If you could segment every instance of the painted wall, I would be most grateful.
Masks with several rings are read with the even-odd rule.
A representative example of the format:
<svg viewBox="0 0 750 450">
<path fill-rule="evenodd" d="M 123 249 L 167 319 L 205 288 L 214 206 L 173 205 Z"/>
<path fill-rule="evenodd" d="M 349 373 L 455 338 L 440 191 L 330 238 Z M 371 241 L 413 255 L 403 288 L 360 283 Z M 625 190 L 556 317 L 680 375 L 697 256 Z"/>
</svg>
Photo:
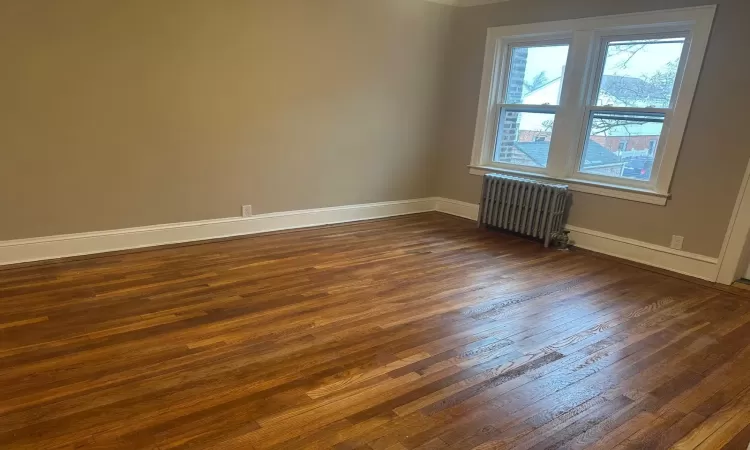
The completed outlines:
<svg viewBox="0 0 750 450">
<path fill-rule="evenodd" d="M 416 0 L 64 0 L 9 0 L 0 2 L 0 240 L 237 216 L 245 203 L 259 213 L 426 197 L 433 194 L 434 149 L 445 43 L 452 7 Z"/>
<path fill-rule="evenodd" d="M 468 174 L 487 27 L 700 5 L 711 0 L 525 0 L 468 8 L 455 8 L 417 0 L 132 0 L 115 2 L 92 0 L 12 0 L 0 2 L 0 240 L 235 216 L 246 203 L 259 213 L 435 196 L 478 202 L 481 178 Z M 717 257 L 750 151 L 746 135 L 750 54 L 741 46 L 750 41 L 750 1 L 720 0 L 714 31 L 673 183 L 673 199 L 664 207 L 576 192 L 570 224 L 666 246 L 672 234 L 685 235 L 685 251 Z"/>
<path fill-rule="evenodd" d="M 745 0 L 632 0 L 625 2 L 618 0 L 525 0 L 468 8 L 457 8 L 453 18 L 452 36 L 447 59 L 447 79 L 441 128 L 438 196 L 477 203 L 481 187 L 481 178 L 468 173 L 480 88 L 486 31 L 488 27 L 703 5 L 718 3 L 715 25 L 672 185 L 672 198 L 665 207 L 575 192 L 569 224 L 660 245 L 669 246 L 672 234 L 685 236 L 684 250 L 712 257 L 718 257 L 750 153 L 750 140 L 745 130 L 750 120 L 747 106 L 750 102 L 750 92 L 746 88 L 750 65 L 750 52 L 745 50 L 745 44 L 750 42 L 750 2 Z"/>
</svg>

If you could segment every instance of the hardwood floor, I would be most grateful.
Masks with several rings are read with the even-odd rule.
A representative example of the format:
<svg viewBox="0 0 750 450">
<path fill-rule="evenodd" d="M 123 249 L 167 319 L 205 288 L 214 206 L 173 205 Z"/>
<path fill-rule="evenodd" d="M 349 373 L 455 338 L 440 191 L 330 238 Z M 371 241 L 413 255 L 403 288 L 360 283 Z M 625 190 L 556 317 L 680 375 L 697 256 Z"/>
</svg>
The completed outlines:
<svg viewBox="0 0 750 450">
<path fill-rule="evenodd" d="M 750 299 L 584 253 L 547 251 L 536 243 L 495 232 L 476 229 L 473 223 L 436 213 L 415 216 L 0 271 L 0 446 L 4 448 L 235 448 L 438 449 L 727 448 L 744 450 L 750 440 Z"/>
</svg>

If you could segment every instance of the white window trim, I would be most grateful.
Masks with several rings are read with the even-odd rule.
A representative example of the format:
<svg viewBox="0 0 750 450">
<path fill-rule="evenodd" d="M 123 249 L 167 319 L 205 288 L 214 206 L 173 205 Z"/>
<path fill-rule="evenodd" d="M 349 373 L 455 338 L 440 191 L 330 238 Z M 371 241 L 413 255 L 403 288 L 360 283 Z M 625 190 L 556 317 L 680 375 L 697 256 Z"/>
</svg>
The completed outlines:
<svg viewBox="0 0 750 450">
<path fill-rule="evenodd" d="M 670 195 L 669 190 L 707 47 L 716 7 L 712 5 L 690 8 L 490 28 L 487 35 L 481 91 L 469 173 L 477 175 L 498 172 L 566 183 L 571 190 L 660 205 L 665 205 Z M 658 34 L 683 33 L 689 35 L 681 64 L 681 83 L 675 87 L 674 105 L 659 142 L 652 180 L 647 183 L 580 173 L 577 169 L 582 149 L 580 144 L 588 124 L 584 115 L 591 95 L 592 77 L 597 78 L 603 40 L 610 36 L 642 35 L 650 32 Z M 577 81 L 564 83 L 546 170 L 492 162 L 501 93 L 504 87 L 506 65 L 505 50 L 510 43 L 559 41 L 568 39 L 571 43 L 564 79 Z"/>
</svg>

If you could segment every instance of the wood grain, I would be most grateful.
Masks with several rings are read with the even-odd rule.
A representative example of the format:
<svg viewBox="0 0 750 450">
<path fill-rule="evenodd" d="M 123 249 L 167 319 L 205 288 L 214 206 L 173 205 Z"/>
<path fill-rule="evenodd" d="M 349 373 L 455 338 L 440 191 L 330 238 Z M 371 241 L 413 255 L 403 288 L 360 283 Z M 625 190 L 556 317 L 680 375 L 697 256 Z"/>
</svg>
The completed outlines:
<svg viewBox="0 0 750 450">
<path fill-rule="evenodd" d="M 473 223 L 436 213 L 36 265 L 26 265 L 0 271 L 0 448 L 123 448 L 424 449 L 747 448 L 750 436 L 750 300 L 727 291 L 582 252 L 558 252 L 514 236 L 476 228 Z"/>
</svg>

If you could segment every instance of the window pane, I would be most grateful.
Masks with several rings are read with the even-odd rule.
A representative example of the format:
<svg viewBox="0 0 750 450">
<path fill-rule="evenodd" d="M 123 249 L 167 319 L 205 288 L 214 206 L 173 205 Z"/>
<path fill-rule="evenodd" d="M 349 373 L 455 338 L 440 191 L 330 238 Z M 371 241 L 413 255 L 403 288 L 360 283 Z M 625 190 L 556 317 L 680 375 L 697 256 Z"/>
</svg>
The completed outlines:
<svg viewBox="0 0 750 450">
<path fill-rule="evenodd" d="M 511 47 L 511 61 L 505 103 L 512 104 L 528 104 L 541 105 L 546 104 L 559 105 L 562 86 L 562 80 L 568 56 L 569 45 L 557 45 L 553 46 L 519 47 Z"/>
<path fill-rule="evenodd" d="M 602 79 L 598 95 L 597 105 L 601 106 L 669 108 L 684 44 L 686 38 L 672 38 L 668 39 L 620 41 L 608 43 Z"/>
<path fill-rule="evenodd" d="M 554 123 L 555 115 L 551 113 L 540 113 L 522 112 L 504 109 L 500 117 L 497 143 L 494 160 L 497 162 L 542 168 L 547 166 L 550 143 Z"/>
<path fill-rule="evenodd" d="M 581 171 L 587 173 L 646 181 L 650 180 L 654 160 L 665 119 L 664 114 L 631 114 L 602 112 L 592 113 L 589 128 L 588 139 L 585 145 L 581 167 Z"/>
</svg>

